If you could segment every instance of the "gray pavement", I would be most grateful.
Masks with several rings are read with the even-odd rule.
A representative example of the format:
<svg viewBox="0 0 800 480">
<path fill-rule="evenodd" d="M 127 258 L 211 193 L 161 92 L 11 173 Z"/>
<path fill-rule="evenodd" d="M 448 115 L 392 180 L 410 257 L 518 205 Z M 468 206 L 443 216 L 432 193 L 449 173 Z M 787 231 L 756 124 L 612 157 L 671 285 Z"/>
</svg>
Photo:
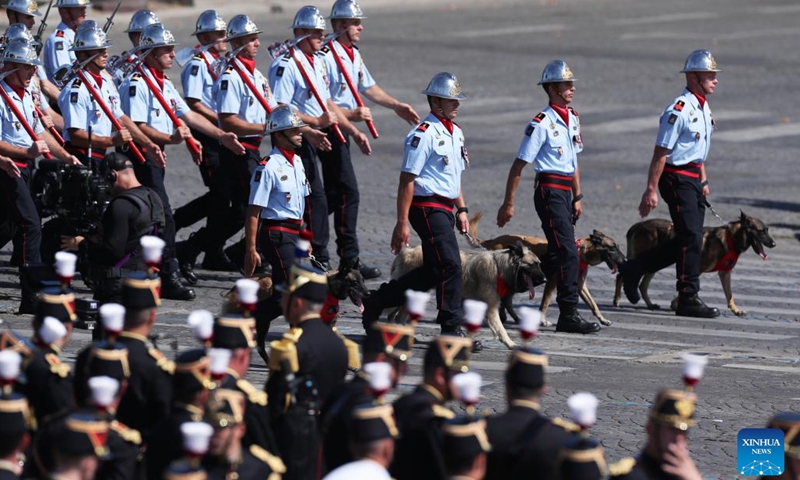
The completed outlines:
<svg viewBox="0 0 800 480">
<path fill-rule="evenodd" d="M 462 182 L 471 212 L 485 212 L 479 235 L 485 239 L 501 233 L 492 220 L 502 200 L 505 179 L 527 122 L 547 102 L 543 92 L 535 84 L 546 61 L 564 57 L 579 79 L 575 107 L 581 115 L 586 151 L 580 156 L 585 211 L 575 233 L 582 236 L 598 228 L 623 244 L 627 228 L 639 219 L 635 208 L 641 195 L 660 111 L 683 89 L 679 71 L 687 54 L 695 48 L 711 48 L 723 70 L 717 92 L 710 100 L 718 124 L 707 169 L 715 207 L 726 220 L 735 219 L 742 210 L 767 222 L 778 244 L 765 263 L 751 252 L 743 254 L 732 278 L 736 303 L 750 313 L 738 318 L 726 309 L 724 296 L 715 274 L 702 277 L 703 297 L 724 312 L 717 320 L 696 320 L 677 317 L 664 310 L 652 312 L 637 306 L 612 307 L 613 278 L 606 268 L 592 268 L 587 283 L 613 325 L 590 337 L 560 334 L 548 327 L 534 342 L 551 355 L 550 390 L 545 402 L 547 414 L 566 415 L 565 399 L 575 391 L 589 391 L 601 398 L 595 435 L 603 442 L 611 461 L 635 454 L 642 445 L 647 411 L 659 387 L 680 388 L 680 355 L 685 352 L 705 353 L 711 358 L 707 376 L 699 386 L 698 425 L 692 432 L 691 450 L 704 475 L 728 478 L 736 476 L 736 434 L 740 428 L 762 426 L 773 412 L 800 407 L 798 351 L 800 265 L 798 171 L 795 160 L 800 156 L 800 120 L 796 114 L 800 68 L 800 6 L 784 1 L 710 0 L 664 0 L 657 2 L 618 0 L 395 2 L 366 0 L 361 4 L 368 16 L 361 50 L 374 76 L 389 92 L 425 113 L 425 98 L 418 93 L 433 74 L 446 69 L 457 74 L 470 99 L 463 103 L 458 121 L 464 129 L 472 163 Z M 362 257 L 388 274 L 392 258 L 388 243 L 394 223 L 396 182 L 407 126 L 393 114 L 377 107 L 374 120 L 381 134 L 370 158 L 354 153 L 362 194 L 360 226 Z M 182 322 L 192 308 L 216 310 L 235 276 L 203 271 L 195 303 L 165 301 L 157 328 L 167 337 L 162 347 L 168 351 L 173 338 L 179 349 L 194 344 Z M 486 382 L 482 407 L 489 411 L 503 410 L 502 370 L 508 351 L 485 330 L 477 336 L 489 347 L 475 357 L 475 368 Z M 179 206 L 203 191 L 201 180 L 183 146 L 170 147 L 168 183 L 174 205 Z M 264 44 L 287 37 L 292 13 L 305 1 L 282 2 L 283 12 L 270 13 L 275 3 L 247 4 L 247 11 L 264 30 Z M 0 313 L 8 326 L 24 330 L 30 320 L 13 315 L 19 296 L 7 246 L 0 254 Z M 502 232 L 542 235 L 532 205 L 532 169 L 527 170 L 518 196 L 517 217 Z M 158 12 L 185 45 L 198 12 L 216 2 L 200 0 L 195 10 L 172 8 Z M 657 274 L 650 295 L 666 309 L 673 295 L 675 277 L 671 269 Z M 358 311 L 346 303 L 339 328 L 356 339 L 362 333 Z M 419 380 L 422 349 L 419 345 L 404 390 Z M 122 32 L 126 19 L 122 16 L 112 36 L 116 51 L 128 47 Z M 426 341 L 438 331 L 429 314 L 419 328 L 419 338 Z M 266 370 L 255 365 L 250 374 L 254 381 L 264 381 Z M 89 336 L 79 332 L 68 354 L 85 344 Z M 240 12 L 241 3 L 223 6 L 226 16 Z M 265 72 L 268 64 L 265 53 L 258 66 Z M 274 337 L 286 328 L 275 321 Z M 720 224 L 714 217 L 707 215 L 707 226 Z M 668 217 L 662 204 L 654 216 Z M 554 321 L 558 312 L 554 304 L 549 315 Z M 531 303 L 519 296 L 518 305 Z"/>
</svg>

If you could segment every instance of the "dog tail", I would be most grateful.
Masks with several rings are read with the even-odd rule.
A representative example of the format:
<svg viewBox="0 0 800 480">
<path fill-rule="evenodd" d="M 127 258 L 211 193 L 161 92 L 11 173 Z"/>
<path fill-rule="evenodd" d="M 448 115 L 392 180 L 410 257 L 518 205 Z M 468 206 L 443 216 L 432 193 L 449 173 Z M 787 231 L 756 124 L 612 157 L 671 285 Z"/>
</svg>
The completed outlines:
<svg viewBox="0 0 800 480">
<path fill-rule="evenodd" d="M 477 212 L 469 222 L 469 235 L 467 238 L 468 243 L 474 248 L 479 248 L 483 247 L 482 242 L 478 236 L 478 224 L 482 218 L 482 212 Z"/>
</svg>

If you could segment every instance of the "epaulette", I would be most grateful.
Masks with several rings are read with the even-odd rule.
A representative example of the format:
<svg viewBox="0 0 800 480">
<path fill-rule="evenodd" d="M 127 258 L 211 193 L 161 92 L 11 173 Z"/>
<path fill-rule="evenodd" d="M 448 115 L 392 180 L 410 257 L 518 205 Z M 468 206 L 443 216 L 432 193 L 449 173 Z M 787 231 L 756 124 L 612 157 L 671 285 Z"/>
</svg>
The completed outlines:
<svg viewBox="0 0 800 480">
<path fill-rule="evenodd" d="M 71 88 L 80 88 L 82 85 L 82 81 L 79 79 L 81 78 L 75 78 L 72 83 L 71 86 Z"/>
<path fill-rule="evenodd" d="M 435 417 L 446 419 L 452 419 L 456 417 L 456 413 L 446 407 L 436 404 L 432 405 L 432 410 Z"/>
<path fill-rule="evenodd" d="M 272 341 L 270 344 L 269 369 L 272 371 L 281 371 L 281 364 L 284 360 L 288 361 L 290 367 L 293 373 L 299 371 L 299 361 L 297 353 L 296 344 L 302 334 L 302 329 L 294 329 L 297 331 L 287 331 L 280 340 Z"/>
<path fill-rule="evenodd" d="M 532 121 L 539 123 L 546 118 L 546 114 L 544 112 L 540 112 L 540 113 L 533 117 Z"/>
<path fill-rule="evenodd" d="M 291 53 L 287 52 L 287 53 L 283 55 L 282 60 L 287 60 L 291 59 Z"/>
<path fill-rule="evenodd" d="M 139 73 L 133 73 L 130 78 L 132 82 L 133 81 L 138 81 L 141 76 Z"/>
<path fill-rule="evenodd" d="M 575 116 L 577 117 L 579 116 L 577 110 L 574 108 L 570 106 L 569 108 L 568 106 L 569 111 Z"/>
<path fill-rule="evenodd" d="M 158 349 L 152 347 L 148 349 L 148 354 L 155 360 L 158 367 L 169 374 L 173 374 L 175 369 L 175 364 L 171 361 L 166 358 Z"/>
<path fill-rule="evenodd" d="M 286 472 L 286 468 L 281 458 L 272 454 L 265 449 L 257 445 L 254 444 L 250 446 L 250 453 L 259 460 L 267 464 L 274 473 L 282 474 Z"/>
<path fill-rule="evenodd" d="M 56 30 L 55 35 L 57 37 L 63 37 L 65 36 L 65 32 L 62 30 Z"/>
<path fill-rule="evenodd" d="M 427 122 L 422 122 L 416 129 L 416 131 L 425 132 L 429 127 L 431 125 Z"/>
<path fill-rule="evenodd" d="M 324 54 L 326 54 L 331 51 L 330 50 L 329 46 L 325 45 L 320 51 Z"/>
<path fill-rule="evenodd" d="M 45 354 L 45 359 L 50 366 L 50 372 L 62 378 L 66 378 L 69 374 L 70 370 L 70 366 L 61 362 L 60 358 L 56 355 L 52 353 Z"/>
<path fill-rule="evenodd" d="M 114 431 L 118 434 L 126 441 L 137 445 L 141 445 L 142 441 L 141 433 L 137 430 L 131 428 L 123 424 L 116 420 L 114 420 L 109 424 L 109 428 Z"/>
<path fill-rule="evenodd" d="M 193 56 L 193 59 L 197 60 L 201 60 L 202 62 L 203 58 L 202 55 L 199 53 L 198 53 Z"/>
<path fill-rule="evenodd" d="M 267 406 L 267 393 L 258 389 L 248 381 L 244 379 L 240 379 L 236 381 L 236 386 L 247 395 L 249 402 L 255 404 L 262 406 Z"/>
<path fill-rule="evenodd" d="M 361 358 L 359 348 L 359 344 L 349 339 L 342 334 L 334 328 L 333 330 L 342 340 L 347 351 L 348 355 L 348 367 L 352 369 L 357 370 L 361 368 Z"/>
<path fill-rule="evenodd" d="M 625 475 L 631 472 L 631 471 L 636 464 L 636 460 L 631 457 L 626 457 L 619 461 L 610 465 L 609 466 L 609 472 L 611 476 L 618 476 Z"/>
<path fill-rule="evenodd" d="M 555 425 L 560 427 L 570 432 L 581 432 L 581 427 L 574 423 L 559 417 L 551 418 L 551 422 Z"/>
<path fill-rule="evenodd" d="M 685 102 L 681 100 L 680 100 L 678 101 L 677 101 L 673 108 L 675 110 L 681 112 L 683 109 L 685 105 Z"/>
</svg>

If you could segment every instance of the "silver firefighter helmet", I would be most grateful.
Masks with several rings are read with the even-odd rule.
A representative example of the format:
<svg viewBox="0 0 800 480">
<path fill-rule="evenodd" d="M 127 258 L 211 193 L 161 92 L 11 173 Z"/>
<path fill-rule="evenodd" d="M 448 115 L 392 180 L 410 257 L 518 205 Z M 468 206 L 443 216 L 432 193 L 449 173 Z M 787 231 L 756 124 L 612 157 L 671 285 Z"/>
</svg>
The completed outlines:
<svg viewBox="0 0 800 480">
<path fill-rule="evenodd" d="M 252 20 L 246 15 L 235 15 L 230 21 L 227 26 L 227 41 L 253 34 L 260 34 L 262 32 Z"/>
<path fill-rule="evenodd" d="M 294 29 L 307 29 L 326 30 L 326 23 L 325 19 L 316 6 L 302 6 L 297 12 L 294 18 L 291 28 Z"/>
<path fill-rule="evenodd" d="M 542 73 L 541 80 L 537 83 L 540 85 L 548 83 L 569 82 L 573 82 L 577 80 L 568 65 L 564 61 L 559 59 L 560 60 L 553 60 L 547 64 Z"/>
<path fill-rule="evenodd" d="M 717 68 L 717 63 L 710 51 L 702 49 L 693 51 L 687 58 L 684 67 L 679 73 L 698 72 L 720 72 L 721 70 Z"/>
<path fill-rule="evenodd" d="M 293 128 L 307 126 L 300 118 L 295 107 L 288 105 L 282 105 L 275 108 L 269 116 L 266 126 L 265 134 L 272 133 Z"/>
<path fill-rule="evenodd" d="M 336 0 L 332 8 L 330 18 L 331 20 L 338 19 L 363 19 L 367 18 L 363 13 L 359 4 L 354 0 Z"/>
<path fill-rule="evenodd" d="M 132 15 L 128 28 L 123 32 L 128 33 L 141 33 L 147 26 L 161 22 L 152 10 L 144 9 L 140 9 Z"/>
<path fill-rule="evenodd" d="M 85 51 L 103 49 L 108 49 L 111 45 L 107 40 L 106 33 L 99 26 L 94 28 L 88 28 L 78 29 L 72 46 L 70 50 L 75 52 L 80 51 Z"/>
<path fill-rule="evenodd" d="M 140 49 L 147 49 L 168 46 L 174 46 L 178 44 L 175 39 L 174 35 L 161 22 L 147 26 L 142 32 L 140 42 Z"/>
<path fill-rule="evenodd" d="M 467 97 L 462 92 L 461 86 L 457 78 L 454 74 L 447 72 L 440 72 L 433 76 L 425 90 L 420 93 L 427 95 L 446 99 L 461 100 L 465 100 Z"/>
<path fill-rule="evenodd" d="M 198 18 L 196 24 L 196 30 L 191 34 L 195 36 L 202 33 L 221 31 L 227 31 L 227 25 L 223 18 L 219 14 L 216 10 L 207 10 L 202 12 Z"/>
</svg>

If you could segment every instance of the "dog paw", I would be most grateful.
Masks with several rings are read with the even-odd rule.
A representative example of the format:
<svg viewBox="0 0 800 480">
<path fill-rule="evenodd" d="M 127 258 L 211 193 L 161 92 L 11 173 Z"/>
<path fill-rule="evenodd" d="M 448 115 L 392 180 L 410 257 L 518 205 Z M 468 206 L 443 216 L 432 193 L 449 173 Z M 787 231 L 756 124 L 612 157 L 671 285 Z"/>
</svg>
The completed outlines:
<svg viewBox="0 0 800 480">
<path fill-rule="evenodd" d="M 599 322 L 603 325 L 606 326 L 610 326 L 614 323 L 613 322 L 603 317 L 598 317 Z"/>
<path fill-rule="evenodd" d="M 747 311 L 739 309 L 735 309 L 737 310 L 732 310 L 734 314 L 740 317 L 745 316 L 747 315 Z"/>
<path fill-rule="evenodd" d="M 661 309 L 660 305 L 656 304 L 650 304 L 652 305 L 648 305 L 648 309 L 653 310 L 659 310 Z"/>
<path fill-rule="evenodd" d="M 554 325 L 553 323 L 543 318 L 541 321 L 541 322 L 540 326 L 545 327 L 550 327 Z"/>
</svg>

